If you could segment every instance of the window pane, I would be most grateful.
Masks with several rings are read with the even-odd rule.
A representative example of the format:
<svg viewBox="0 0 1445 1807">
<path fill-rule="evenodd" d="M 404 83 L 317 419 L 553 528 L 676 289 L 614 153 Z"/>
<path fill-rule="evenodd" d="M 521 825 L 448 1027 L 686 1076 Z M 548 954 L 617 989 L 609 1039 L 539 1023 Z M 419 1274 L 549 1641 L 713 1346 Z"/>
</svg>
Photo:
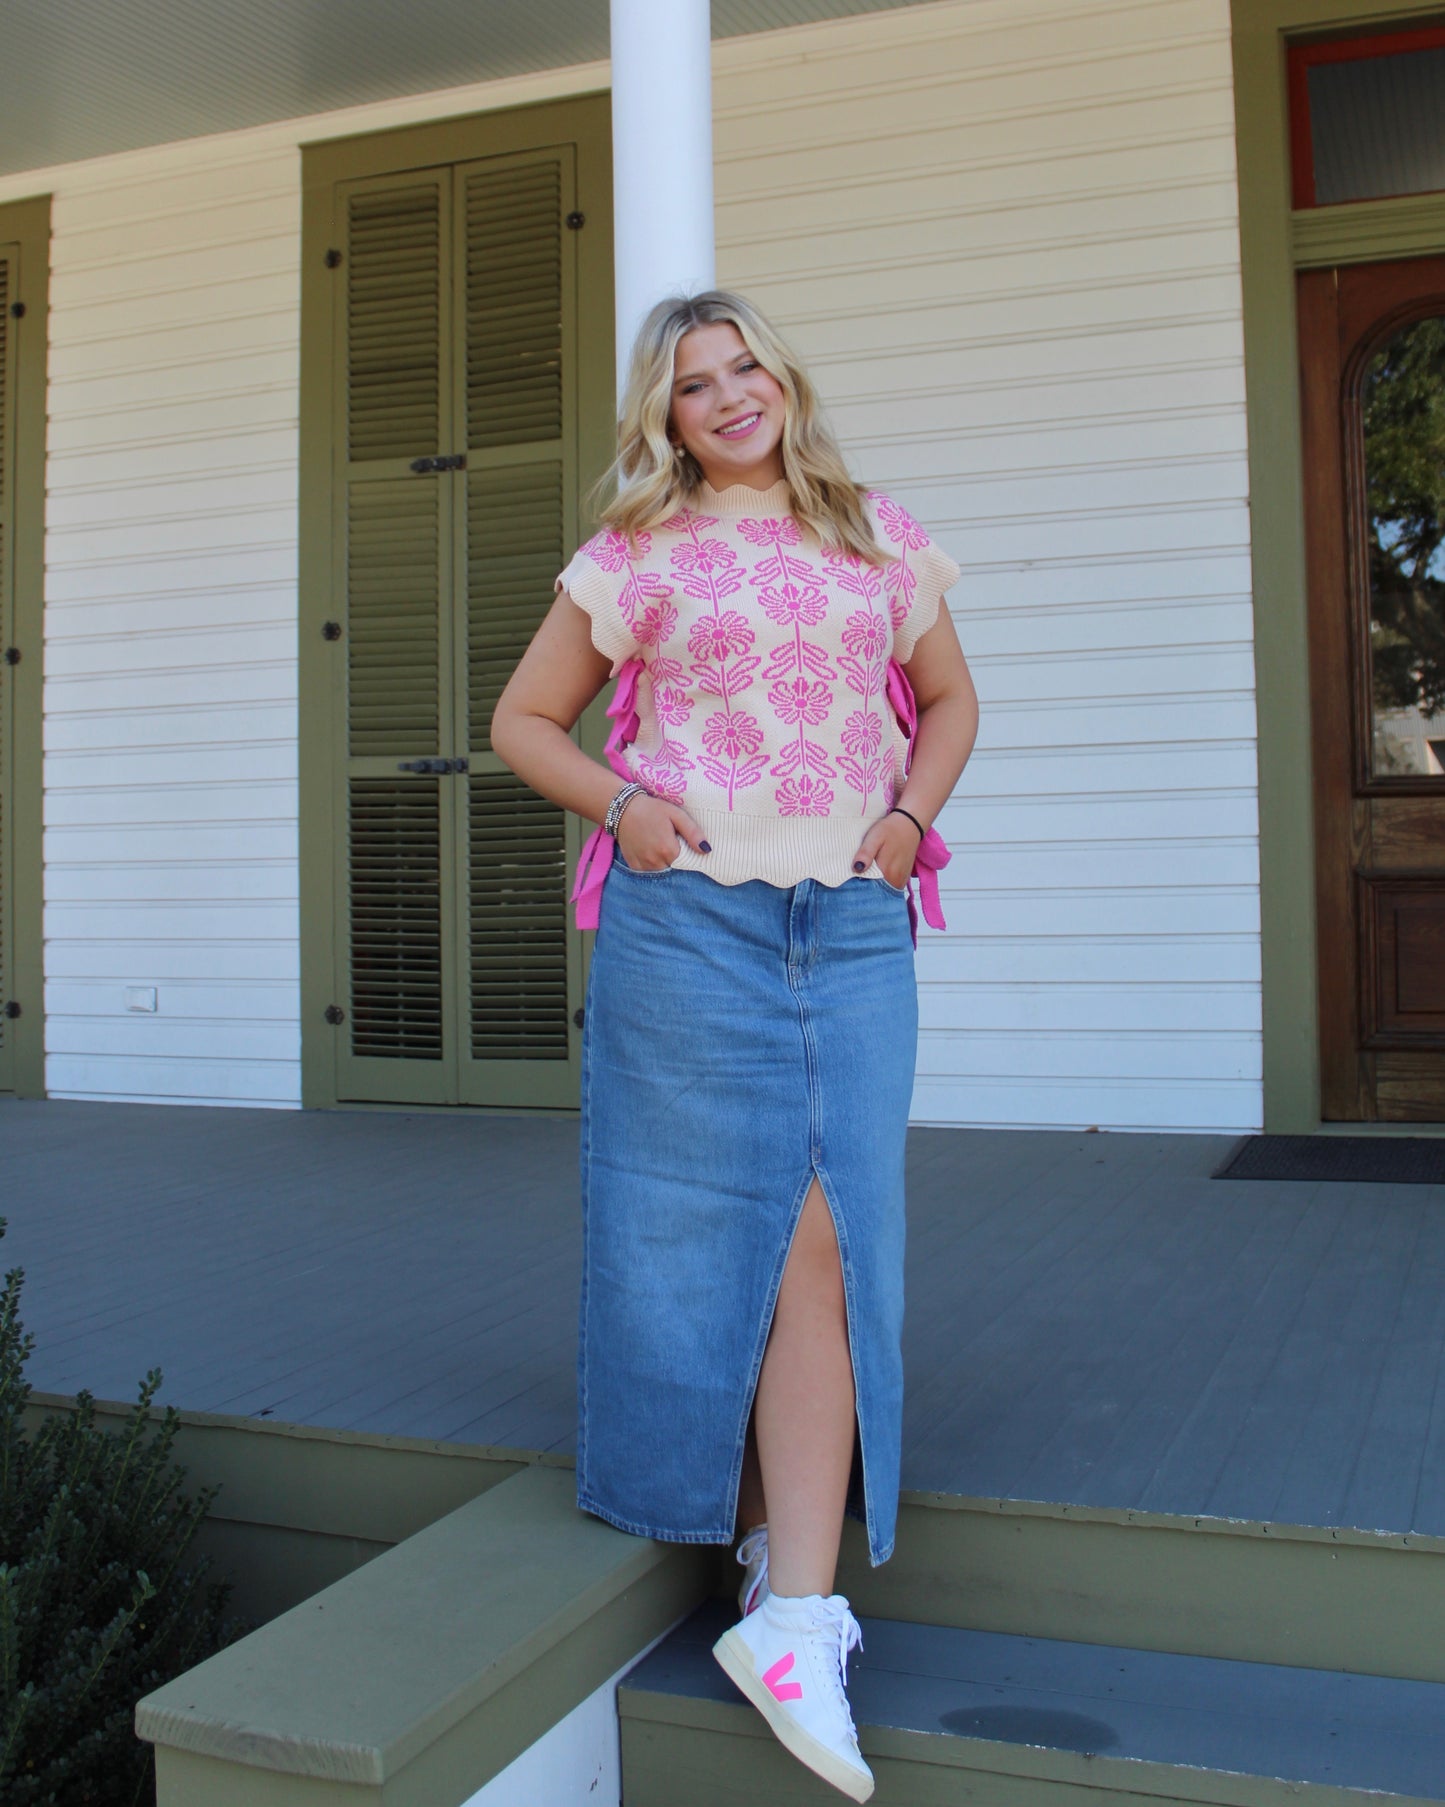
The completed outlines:
<svg viewBox="0 0 1445 1807">
<path fill-rule="evenodd" d="M 1375 777 L 1433 777 L 1445 774 L 1440 755 L 1445 749 L 1445 317 L 1430 317 L 1400 330 L 1377 352 L 1365 370 L 1361 391 L 1370 600 L 1370 643 L 1373 722 L 1371 771 Z"/>
<path fill-rule="evenodd" d="M 1317 205 L 1445 189 L 1445 46 L 1355 60 L 1313 63 L 1306 71 Z"/>
</svg>

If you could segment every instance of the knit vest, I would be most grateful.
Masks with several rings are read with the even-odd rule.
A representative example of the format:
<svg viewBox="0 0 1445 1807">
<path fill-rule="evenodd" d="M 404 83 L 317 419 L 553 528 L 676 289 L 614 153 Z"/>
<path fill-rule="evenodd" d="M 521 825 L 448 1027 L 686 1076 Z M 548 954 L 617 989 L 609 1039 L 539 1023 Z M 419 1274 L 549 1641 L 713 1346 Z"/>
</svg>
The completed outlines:
<svg viewBox="0 0 1445 1807">
<path fill-rule="evenodd" d="M 906 740 L 888 697 L 888 662 L 906 663 L 960 570 L 904 509 L 881 494 L 866 498 L 876 535 L 895 557 L 883 568 L 818 545 L 791 514 L 789 486 L 783 480 L 768 489 L 702 487 L 696 503 L 629 544 L 626 536 L 606 529 L 584 545 L 556 581 L 590 617 L 592 642 L 611 660 L 614 675 L 630 667 L 636 723 L 627 762 L 651 792 L 684 806 L 712 847 L 704 856 L 684 843 L 674 866 L 697 869 L 726 885 L 757 878 L 785 887 L 810 877 L 834 887 L 854 876 L 853 861 L 867 828 L 890 810 L 901 787 Z"/>
</svg>

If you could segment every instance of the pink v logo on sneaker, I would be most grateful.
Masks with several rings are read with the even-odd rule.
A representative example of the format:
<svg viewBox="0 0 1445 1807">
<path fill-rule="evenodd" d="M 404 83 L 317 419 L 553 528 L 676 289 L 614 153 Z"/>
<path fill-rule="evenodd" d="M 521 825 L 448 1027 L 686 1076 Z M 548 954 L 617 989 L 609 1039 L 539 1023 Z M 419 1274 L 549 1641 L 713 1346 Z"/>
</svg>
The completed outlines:
<svg viewBox="0 0 1445 1807">
<path fill-rule="evenodd" d="M 795 1654 L 790 1651 L 769 1668 L 762 1677 L 764 1684 L 779 1702 L 801 1700 L 804 1691 L 802 1685 L 796 1682 L 787 1682 L 782 1679 L 794 1668 Z"/>
</svg>

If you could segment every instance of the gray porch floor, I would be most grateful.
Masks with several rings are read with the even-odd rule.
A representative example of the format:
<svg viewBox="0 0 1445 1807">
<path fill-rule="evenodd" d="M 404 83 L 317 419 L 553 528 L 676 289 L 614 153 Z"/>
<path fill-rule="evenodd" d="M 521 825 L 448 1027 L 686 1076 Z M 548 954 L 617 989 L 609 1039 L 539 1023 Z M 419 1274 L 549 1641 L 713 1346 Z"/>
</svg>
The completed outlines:
<svg viewBox="0 0 1445 1807">
<path fill-rule="evenodd" d="M 922 1130 L 911 1131 L 905 1486 L 963 1494 L 1445 1535 L 1445 1187 L 1210 1181 L 1228 1138 Z M 292 1113 L 0 1101 L 0 1211 L 10 1220 L 0 1264 L 25 1266 L 24 1320 L 38 1340 L 29 1375 L 37 1389 L 127 1399 L 148 1367 L 165 1369 L 163 1397 L 184 1408 L 536 1450 L 571 1449 L 577 1252 L 576 1124 L 562 1119 L 359 1113 Z"/>
</svg>

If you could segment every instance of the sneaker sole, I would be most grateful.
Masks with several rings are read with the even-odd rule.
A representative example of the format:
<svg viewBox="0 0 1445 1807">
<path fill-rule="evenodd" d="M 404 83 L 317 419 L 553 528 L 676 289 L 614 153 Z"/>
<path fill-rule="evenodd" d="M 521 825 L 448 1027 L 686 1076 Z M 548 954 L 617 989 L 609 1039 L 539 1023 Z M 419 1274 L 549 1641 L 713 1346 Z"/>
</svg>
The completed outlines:
<svg viewBox="0 0 1445 1807">
<path fill-rule="evenodd" d="M 716 1660 L 735 1685 L 760 1712 L 779 1741 L 808 1768 L 855 1801 L 866 1802 L 874 1794 L 875 1782 L 871 1774 L 860 1774 L 786 1714 L 756 1672 L 750 1648 L 733 1628 L 721 1636 L 712 1649 Z"/>
</svg>

